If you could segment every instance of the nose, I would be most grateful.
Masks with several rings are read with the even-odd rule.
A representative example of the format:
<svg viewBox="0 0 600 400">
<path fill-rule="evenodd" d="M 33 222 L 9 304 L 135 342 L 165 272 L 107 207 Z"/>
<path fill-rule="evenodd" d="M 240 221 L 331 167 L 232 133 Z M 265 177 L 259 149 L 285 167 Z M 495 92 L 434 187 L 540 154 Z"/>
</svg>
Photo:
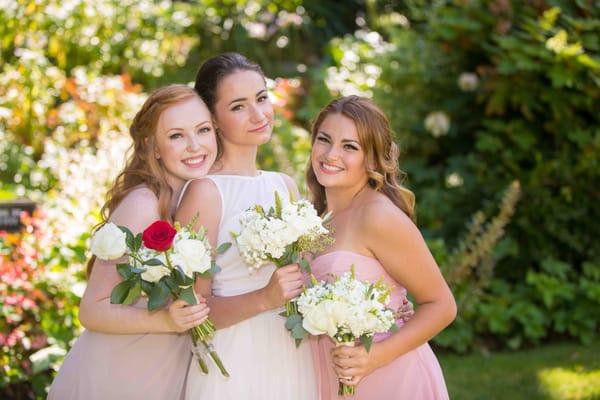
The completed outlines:
<svg viewBox="0 0 600 400">
<path fill-rule="evenodd" d="M 327 161 L 339 160 L 339 154 L 340 156 L 339 150 L 336 145 L 330 145 L 325 153 L 325 157 Z"/>
<path fill-rule="evenodd" d="M 188 136 L 187 145 L 187 150 L 191 152 L 199 150 L 200 146 L 200 140 L 198 136 L 194 134 Z"/>
<path fill-rule="evenodd" d="M 251 122 L 255 123 L 259 123 L 262 122 L 265 118 L 264 112 L 263 111 L 259 105 L 252 105 L 250 108 L 250 116 Z"/>
</svg>

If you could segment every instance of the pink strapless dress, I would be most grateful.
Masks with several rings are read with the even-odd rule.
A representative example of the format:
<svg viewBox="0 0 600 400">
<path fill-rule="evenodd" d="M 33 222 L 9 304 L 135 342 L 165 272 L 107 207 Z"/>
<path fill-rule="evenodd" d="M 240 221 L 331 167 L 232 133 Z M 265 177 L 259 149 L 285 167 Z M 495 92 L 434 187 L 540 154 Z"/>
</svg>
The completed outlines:
<svg viewBox="0 0 600 400">
<path fill-rule="evenodd" d="M 441 400 L 449 398 L 441 368 L 429 345 L 426 343 L 399 357 L 389 364 L 373 372 L 362 379 L 356 387 L 355 400 Z M 396 311 L 406 299 L 406 289 L 400 286 L 385 270 L 377 259 L 349 251 L 339 250 L 316 257 L 311 264 L 312 272 L 318 280 L 331 280 L 331 274 L 338 276 L 349 271 L 354 263 L 357 278 L 364 281 L 375 282 L 382 278 L 393 288 L 389 306 Z M 338 379 L 333 369 L 330 353 L 334 343 L 323 334 L 310 339 L 318 384 L 320 400 L 343 399 L 338 394 Z M 390 334 L 375 334 L 373 341 L 378 342 L 385 340 Z M 403 321 L 399 320 L 398 325 L 401 329 Z"/>
</svg>

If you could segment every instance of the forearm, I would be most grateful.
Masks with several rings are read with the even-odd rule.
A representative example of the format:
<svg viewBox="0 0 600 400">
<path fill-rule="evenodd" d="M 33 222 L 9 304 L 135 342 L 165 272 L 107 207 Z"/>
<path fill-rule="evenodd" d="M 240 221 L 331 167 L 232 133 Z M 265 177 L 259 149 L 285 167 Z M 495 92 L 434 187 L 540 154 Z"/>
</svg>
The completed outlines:
<svg viewBox="0 0 600 400">
<path fill-rule="evenodd" d="M 456 314 L 456 309 L 453 302 L 440 304 L 432 303 L 421 304 L 412 318 L 390 337 L 374 345 L 376 349 L 380 366 L 386 365 L 393 361 L 397 358 L 415 349 L 430 340 L 452 322 Z"/>
<path fill-rule="evenodd" d="M 233 325 L 272 308 L 268 305 L 262 290 L 259 290 L 239 295 L 227 297 L 213 296 L 207 297 L 207 302 L 210 308 L 209 318 L 214 324 L 217 329 L 222 329 Z"/>
<path fill-rule="evenodd" d="M 168 310 L 162 309 L 151 312 L 144 308 L 137 308 L 129 305 L 111 304 L 109 298 L 93 301 L 82 301 L 79 316 L 82 325 L 87 329 L 99 332 L 113 334 L 134 334 L 175 332 L 174 328 L 170 326 L 168 314 Z"/>
</svg>

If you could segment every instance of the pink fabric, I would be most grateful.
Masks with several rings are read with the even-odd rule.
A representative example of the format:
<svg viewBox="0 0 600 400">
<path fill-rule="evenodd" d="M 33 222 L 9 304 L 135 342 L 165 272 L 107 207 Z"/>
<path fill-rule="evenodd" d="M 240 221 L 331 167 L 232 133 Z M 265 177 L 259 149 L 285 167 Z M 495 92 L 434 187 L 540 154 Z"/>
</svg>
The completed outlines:
<svg viewBox="0 0 600 400">
<path fill-rule="evenodd" d="M 352 399 L 361 400 L 399 399 L 412 400 L 443 400 L 449 398 L 440 366 L 429 345 L 425 343 L 365 377 L 359 383 L 356 388 L 356 394 Z M 311 264 L 312 272 L 318 280 L 330 280 L 332 275 L 338 276 L 350 270 L 354 264 L 357 279 L 375 282 L 381 278 L 393 288 L 389 307 L 396 311 L 406 298 L 406 289 L 400 286 L 385 270 L 377 259 L 349 251 L 339 250 L 317 257 Z M 342 399 L 338 395 L 338 379 L 332 367 L 330 352 L 334 345 L 328 337 L 322 335 L 310 339 L 317 378 L 320 400 Z M 374 342 L 385 340 L 391 334 L 379 334 L 374 336 Z M 399 319 L 398 324 L 401 330 L 403 322 Z"/>
</svg>

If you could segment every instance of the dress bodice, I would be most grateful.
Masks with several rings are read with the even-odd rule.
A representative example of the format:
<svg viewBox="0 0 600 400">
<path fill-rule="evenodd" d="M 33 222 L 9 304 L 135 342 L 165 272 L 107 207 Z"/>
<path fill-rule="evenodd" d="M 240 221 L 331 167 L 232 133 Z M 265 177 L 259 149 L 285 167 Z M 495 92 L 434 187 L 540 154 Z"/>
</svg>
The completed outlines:
<svg viewBox="0 0 600 400">
<path fill-rule="evenodd" d="M 266 286 L 275 268 L 275 265 L 265 265 L 258 270 L 250 272 L 248 266 L 241 257 L 237 246 L 230 233 L 239 232 L 241 214 L 249 208 L 259 204 L 266 210 L 275 205 L 275 190 L 285 199 L 289 196 L 288 188 L 281 174 L 276 172 L 260 171 L 259 175 L 253 177 L 232 175 L 210 175 L 206 177 L 215 183 L 221 198 L 221 214 L 218 237 L 218 245 L 229 241 L 233 244 L 227 252 L 218 256 L 216 262 L 221 267 L 221 271 L 213 277 L 212 284 L 213 294 L 219 296 L 233 296 L 256 290 Z"/>
</svg>

